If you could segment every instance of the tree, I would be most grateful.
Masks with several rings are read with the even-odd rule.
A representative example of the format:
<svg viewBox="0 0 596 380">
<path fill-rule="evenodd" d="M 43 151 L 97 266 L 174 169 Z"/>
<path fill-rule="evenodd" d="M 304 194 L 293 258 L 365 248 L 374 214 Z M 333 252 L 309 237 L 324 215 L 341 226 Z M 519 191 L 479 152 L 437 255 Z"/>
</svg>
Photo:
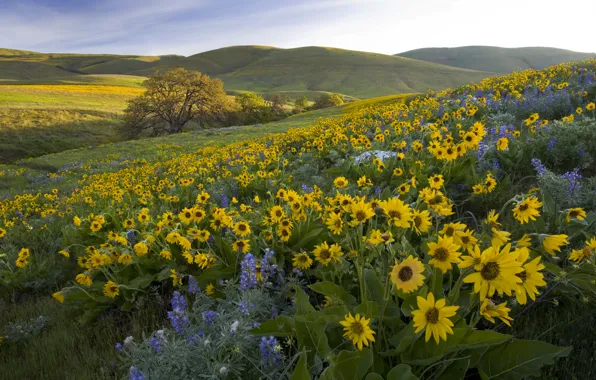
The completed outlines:
<svg viewBox="0 0 596 380">
<path fill-rule="evenodd" d="M 154 135 L 180 133 L 189 122 L 194 121 L 202 124 L 223 116 L 229 103 L 221 81 L 198 72 L 188 71 L 182 68 L 178 68 L 162 73 L 157 73 L 142 83 L 146 89 L 145 93 L 129 101 L 124 117 L 124 126 L 126 133 L 134 137 L 143 131 L 148 130 Z"/>
<path fill-rule="evenodd" d="M 252 114 L 259 113 L 262 109 L 268 107 L 264 99 L 261 95 L 254 93 L 250 92 L 246 92 L 236 96 L 235 99 L 236 102 L 240 107 L 242 111 L 248 114 Z"/>
<path fill-rule="evenodd" d="M 316 101 L 313 107 L 315 109 L 319 109 L 326 108 L 334 106 L 342 105 L 344 103 L 344 99 L 342 95 L 334 93 L 325 93 L 320 96 Z"/>
<path fill-rule="evenodd" d="M 308 105 L 308 100 L 306 96 L 302 96 L 302 97 L 297 98 L 295 102 L 295 107 L 298 109 L 305 109 Z"/>
<path fill-rule="evenodd" d="M 283 107 L 287 102 L 288 101 L 286 97 L 282 95 L 277 93 L 272 93 L 274 94 L 269 94 L 266 98 L 266 99 L 269 103 L 272 112 L 277 113 L 281 112 L 283 111 Z"/>
</svg>

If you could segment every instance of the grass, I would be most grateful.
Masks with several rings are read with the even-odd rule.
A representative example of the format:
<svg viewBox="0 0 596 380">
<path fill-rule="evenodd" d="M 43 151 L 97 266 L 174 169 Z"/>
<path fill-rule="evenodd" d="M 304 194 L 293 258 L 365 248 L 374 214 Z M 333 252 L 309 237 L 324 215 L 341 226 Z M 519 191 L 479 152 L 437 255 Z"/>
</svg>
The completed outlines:
<svg viewBox="0 0 596 380">
<path fill-rule="evenodd" d="M 144 78 L 131 76 L 101 75 L 56 78 L 46 81 L 52 83 L 0 84 L 0 163 L 11 163 L 23 158 L 40 156 L 86 146 L 93 146 L 122 140 L 118 133 L 118 128 L 121 123 L 119 116 L 125 107 L 127 101 L 143 92 L 139 85 Z M 81 82 L 80 77 L 86 79 Z"/>
<path fill-rule="evenodd" d="M 223 79 L 226 90 L 250 91 L 266 93 L 275 92 L 335 92 L 358 98 L 372 97 L 392 94 L 417 92 L 448 87 L 455 87 L 487 77 L 490 73 L 467 70 L 387 55 L 319 47 L 308 47 L 293 49 L 283 49 L 259 46 L 233 46 L 185 57 L 173 55 L 165 56 L 137 56 L 62 54 L 14 54 L 0 56 L 7 68 L 0 67 L 0 80 L 21 81 L 40 81 L 67 76 L 76 81 L 88 74 L 122 74 L 148 76 L 156 71 L 176 67 L 199 71 Z M 19 71 L 20 64 L 24 68 L 31 67 L 39 72 L 27 76 Z"/>
<path fill-rule="evenodd" d="M 4 328 L 8 322 L 23 321 L 40 316 L 49 317 L 49 328 L 34 337 L 20 343 L 6 342 L 0 345 L 0 371 L 2 379 L 9 380 L 36 379 L 59 380 L 65 379 L 92 380 L 122 378 L 123 370 L 120 365 L 114 345 L 129 335 L 139 336 L 163 325 L 165 311 L 161 312 L 155 310 L 165 310 L 165 304 L 156 304 L 128 315 L 121 312 L 106 313 L 95 321 L 85 325 L 78 323 L 76 313 L 48 298 L 33 298 L 16 303 L 12 303 L 0 300 L 0 329 Z M 36 365 L 23 365 L 23 356 L 36 363 Z"/>
<path fill-rule="evenodd" d="M 534 68 L 539 69 L 563 62 L 576 61 L 596 56 L 595 54 L 582 53 L 561 49 L 542 47 L 506 48 L 487 46 L 466 46 L 454 48 L 426 48 L 409 51 L 398 54 L 399 56 L 456 67 L 505 74 L 520 69 Z"/>
</svg>

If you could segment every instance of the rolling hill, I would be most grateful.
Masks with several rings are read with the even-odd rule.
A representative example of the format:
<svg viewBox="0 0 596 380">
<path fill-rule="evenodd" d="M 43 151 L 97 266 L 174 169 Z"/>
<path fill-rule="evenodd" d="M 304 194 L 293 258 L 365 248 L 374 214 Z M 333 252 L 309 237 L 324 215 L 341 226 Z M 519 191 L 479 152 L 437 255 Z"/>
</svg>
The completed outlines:
<svg viewBox="0 0 596 380">
<path fill-rule="evenodd" d="M 453 48 L 428 48 L 418 49 L 396 54 L 398 56 L 461 68 L 499 73 L 508 73 L 520 69 L 539 69 L 563 62 L 580 60 L 596 56 L 594 53 L 582 53 L 561 49 L 545 47 L 506 48 L 487 46 L 465 46 Z"/>
<path fill-rule="evenodd" d="M 493 73 L 456 68 L 395 56 L 321 47 L 307 47 L 291 49 L 282 49 L 264 46 L 235 46 L 214 50 L 186 57 L 176 55 L 158 56 L 137 56 L 58 54 L 23 52 L 8 50 L 0 50 L 0 62 L 10 66 L 9 70 L 0 68 L 0 80 L 50 81 L 64 73 L 76 75 L 99 74 L 120 74 L 147 76 L 157 71 L 178 67 L 199 71 L 222 79 L 227 90 L 264 92 L 291 91 L 315 92 L 319 91 L 336 92 L 360 98 L 402 93 L 417 92 L 448 87 L 455 87 L 493 75 Z M 54 71 L 46 73 L 36 71 L 26 76 L 18 70 L 20 64 L 26 72 L 27 66 L 44 67 Z"/>
</svg>

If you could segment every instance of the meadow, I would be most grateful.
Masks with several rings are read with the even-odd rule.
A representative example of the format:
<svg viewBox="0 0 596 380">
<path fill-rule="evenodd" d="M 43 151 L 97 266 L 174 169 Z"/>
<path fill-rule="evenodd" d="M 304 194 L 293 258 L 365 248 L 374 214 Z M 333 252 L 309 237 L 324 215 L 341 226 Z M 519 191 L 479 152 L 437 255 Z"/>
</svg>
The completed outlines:
<svg viewBox="0 0 596 380">
<path fill-rule="evenodd" d="M 0 167 L 0 182 L 7 190 L 0 204 L 0 280 L 2 285 L 0 367 L 7 378 L 123 378 L 136 379 L 199 378 L 383 379 L 497 379 L 594 377 L 594 333 L 585 327 L 594 323 L 596 231 L 596 138 L 596 59 L 485 79 L 476 84 L 417 95 L 391 96 L 298 115 L 276 123 L 186 134 L 72 150 Z"/>
<path fill-rule="evenodd" d="M 144 78 L 140 77 L 111 75 L 91 75 L 78 78 L 53 78 L 46 83 L 36 83 L 25 81 L 0 84 L 0 163 L 11 163 L 23 158 L 40 156 L 65 150 L 88 146 L 93 146 L 123 140 L 118 134 L 120 116 L 126 105 L 126 101 L 142 93 L 141 83 Z"/>
</svg>

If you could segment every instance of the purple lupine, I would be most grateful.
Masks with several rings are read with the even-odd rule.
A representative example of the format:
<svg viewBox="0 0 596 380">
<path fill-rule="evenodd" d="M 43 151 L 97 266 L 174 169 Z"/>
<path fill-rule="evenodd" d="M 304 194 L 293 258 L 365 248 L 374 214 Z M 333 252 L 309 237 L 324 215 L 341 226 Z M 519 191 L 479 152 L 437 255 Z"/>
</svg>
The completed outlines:
<svg viewBox="0 0 596 380">
<path fill-rule="evenodd" d="M 129 380 L 145 380 L 144 374 L 134 366 L 131 366 L 129 372 Z"/>
<path fill-rule="evenodd" d="M 229 205 L 229 201 L 228 197 L 224 194 L 222 194 L 221 197 L 221 207 L 223 208 L 227 208 Z"/>
<path fill-rule="evenodd" d="M 553 151 L 555 144 L 556 146 L 557 141 L 553 136 L 548 142 L 547 147 L 548 152 L 552 152 L 552 149 Z"/>
<path fill-rule="evenodd" d="M 561 178 L 566 179 L 570 182 L 568 189 L 569 193 L 569 197 L 573 195 L 575 191 L 581 189 L 581 187 L 580 180 L 583 178 L 581 174 L 579 174 L 579 168 L 575 168 L 573 172 L 568 172 L 562 175 Z"/>
<path fill-rule="evenodd" d="M 171 302 L 172 306 L 172 311 L 168 311 L 167 315 L 175 331 L 181 334 L 190 323 L 189 318 L 186 314 L 186 308 L 187 306 L 186 301 L 180 292 L 175 291 L 172 298 Z"/>
<path fill-rule="evenodd" d="M 275 256 L 275 252 L 268 248 L 264 248 L 265 253 L 261 261 L 261 274 L 265 282 L 270 278 L 273 277 L 277 269 L 277 265 L 270 264 L 271 259 Z"/>
<path fill-rule="evenodd" d="M 207 323 L 208 324 L 213 325 L 218 315 L 219 314 L 215 311 L 213 311 L 209 310 L 202 313 L 202 315 L 203 321 Z"/>
<path fill-rule="evenodd" d="M 149 342 L 152 347 L 154 350 L 154 351 L 158 353 L 161 352 L 161 342 L 158 337 L 154 336 L 153 335 L 150 339 L 149 337 Z"/>
<path fill-rule="evenodd" d="M 280 345 L 278 341 L 275 337 L 272 336 L 268 337 L 262 337 L 260 342 L 259 347 L 261 354 L 261 359 L 264 364 L 268 367 L 278 366 L 281 362 L 281 349 Z"/>
<path fill-rule="evenodd" d="M 542 175 L 546 173 L 548 171 L 538 158 L 533 158 L 531 161 L 531 163 L 539 175 Z"/>
<path fill-rule="evenodd" d="M 241 264 L 241 270 L 239 290 L 243 291 L 254 288 L 257 284 L 257 280 L 256 269 L 257 263 L 255 257 L 251 253 L 245 254 L 245 256 Z"/>
<path fill-rule="evenodd" d="M 189 275 L 188 285 L 188 289 L 189 293 L 194 294 L 199 292 L 200 290 L 198 283 L 195 277 L 191 275 Z"/>
</svg>

